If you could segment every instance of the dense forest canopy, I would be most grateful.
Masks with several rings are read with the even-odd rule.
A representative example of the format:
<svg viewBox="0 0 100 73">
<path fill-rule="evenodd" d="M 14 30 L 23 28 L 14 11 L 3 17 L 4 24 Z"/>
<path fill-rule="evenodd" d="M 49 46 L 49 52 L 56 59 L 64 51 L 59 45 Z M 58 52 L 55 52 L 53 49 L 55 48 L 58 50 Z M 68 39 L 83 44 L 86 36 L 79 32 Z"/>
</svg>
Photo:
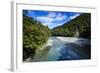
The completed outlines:
<svg viewBox="0 0 100 73">
<path fill-rule="evenodd" d="M 24 15 L 23 13 L 23 59 L 25 59 L 29 57 L 30 56 L 34 55 L 37 49 L 38 49 L 42 47 L 44 43 L 46 43 L 50 35 L 50 31 L 48 27 L 47 26 L 43 26 L 40 22 L 38 22 L 32 18 L 27 16 L 26 15 L 27 12 L 26 11 Z"/>
</svg>

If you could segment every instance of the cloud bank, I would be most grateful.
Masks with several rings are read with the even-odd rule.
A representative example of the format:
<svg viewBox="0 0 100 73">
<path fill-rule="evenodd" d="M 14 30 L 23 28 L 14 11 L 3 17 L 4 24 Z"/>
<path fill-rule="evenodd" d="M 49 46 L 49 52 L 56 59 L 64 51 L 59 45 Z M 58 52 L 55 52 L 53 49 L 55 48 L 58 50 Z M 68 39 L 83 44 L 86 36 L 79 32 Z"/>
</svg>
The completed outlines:
<svg viewBox="0 0 100 73">
<path fill-rule="evenodd" d="M 80 14 L 81 13 L 69 12 L 54 12 L 50 11 L 52 12 L 44 11 L 37 11 L 29 10 L 28 12 L 28 16 L 31 16 L 32 17 L 43 24 L 43 25 L 47 26 L 52 29 L 52 28 L 62 25 L 67 22 L 79 16 Z"/>
</svg>

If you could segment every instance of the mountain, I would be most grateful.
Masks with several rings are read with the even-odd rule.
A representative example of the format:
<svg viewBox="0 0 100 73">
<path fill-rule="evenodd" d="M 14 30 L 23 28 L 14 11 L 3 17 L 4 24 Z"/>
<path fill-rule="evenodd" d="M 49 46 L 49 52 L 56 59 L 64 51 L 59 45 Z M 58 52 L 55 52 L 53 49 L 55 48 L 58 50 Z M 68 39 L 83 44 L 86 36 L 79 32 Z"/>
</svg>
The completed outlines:
<svg viewBox="0 0 100 73">
<path fill-rule="evenodd" d="M 29 57 L 32 57 L 33 59 L 33 55 L 35 55 L 37 50 L 39 50 L 47 41 L 49 37 L 51 32 L 50 31 L 48 27 L 47 26 L 43 26 L 40 22 L 37 21 L 32 18 L 25 15 L 23 15 L 23 60 L 24 60 Z"/>
<path fill-rule="evenodd" d="M 74 19 L 66 23 L 61 26 L 56 27 L 51 30 L 52 34 L 52 36 L 59 36 L 70 37 L 74 37 L 72 36 L 76 37 L 75 36 L 79 37 L 90 38 L 91 34 L 91 14 L 89 13 L 84 13 Z"/>
</svg>

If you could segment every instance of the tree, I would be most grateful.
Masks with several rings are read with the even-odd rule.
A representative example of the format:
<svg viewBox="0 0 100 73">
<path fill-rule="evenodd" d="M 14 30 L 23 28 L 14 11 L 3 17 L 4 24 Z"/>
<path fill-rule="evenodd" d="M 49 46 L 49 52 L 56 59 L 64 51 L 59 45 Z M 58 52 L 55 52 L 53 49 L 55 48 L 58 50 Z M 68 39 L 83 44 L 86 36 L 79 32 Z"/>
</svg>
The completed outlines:
<svg viewBox="0 0 100 73">
<path fill-rule="evenodd" d="M 33 57 L 36 53 L 36 50 L 38 50 L 47 42 L 49 37 L 51 33 L 48 27 L 44 26 L 39 22 L 30 17 L 26 16 L 28 15 L 23 15 L 23 60 L 24 60 L 29 57 Z M 25 11 L 24 13 L 26 13 Z"/>
</svg>

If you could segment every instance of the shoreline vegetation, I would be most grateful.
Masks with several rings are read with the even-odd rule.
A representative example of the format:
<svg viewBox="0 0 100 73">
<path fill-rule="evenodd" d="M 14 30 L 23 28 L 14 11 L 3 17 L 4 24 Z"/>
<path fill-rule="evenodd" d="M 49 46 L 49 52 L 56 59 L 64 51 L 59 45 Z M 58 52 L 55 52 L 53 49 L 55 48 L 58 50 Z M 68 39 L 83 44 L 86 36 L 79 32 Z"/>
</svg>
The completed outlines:
<svg viewBox="0 0 100 73">
<path fill-rule="evenodd" d="M 49 28 L 47 26 L 43 26 L 40 22 L 38 22 L 30 17 L 29 17 L 24 14 L 23 17 L 23 60 L 24 60 L 29 57 L 35 55 L 37 49 L 41 48 L 43 45 L 44 44 L 46 43 L 49 38 L 50 34 Z"/>
<path fill-rule="evenodd" d="M 39 55 L 40 52 L 40 56 L 41 58 L 41 53 L 43 53 L 47 52 L 48 49 L 49 51 L 48 47 L 51 47 L 52 43 L 51 44 L 49 40 L 49 44 L 48 41 L 50 37 L 57 37 L 58 39 L 66 41 L 66 38 L 60 38 L 63 37 L 76 37 L 75 39 L 76 41 L 76 38 L 84 38 L 90 40 L 91 40 L 91 25 L 90 21 L 91 15 L 88 13 L 84 13 L 72 20 L 67 23 L 64 24 L 64 25 L 56 27 L 52 29 L 48 29 L 50 28 L 47 26 L 41 25 L 43 24 L 39 22 L 28 16 L 27 15 L 28 11 L 27 13 L 27 10 L 23 10 L 23 61 L 26 62 L 31 60 L 32 59 L 37 58 L 35 57 Z"/>
<path fill-rule="evenodd" d="M 51 61 L 49 60 L 54 61 L 57 59 L 54 60 L 53 58 L 53 60 L 51 59 L 48 60 L 48 56 L 51 56 L 50 52 L 52 48 L 53 50 L 53 48 L 56 49 L 56 50 L 58 49 L 53 47 L 57 46 L 55 45 L 57 43 L 52 43 L 56 41 L 59 40 L 60 43 L 62 43 L 57 45 L 59 47 L 62 45 L 65 45 L 66 48 L 65 48 L 60 51 L 58 51 L 62 54 L 58 56 L 60 57 L 56 60 L 60 60 L 58 61 L 62 60 L 66 60 L 66 53 L 68 56 L 68 58 L 72 58 L 68 55 L 70 54 L 73 55 L 71 56 L 76 55 L 76 57 L 77 57 L 77 54 L 81 57 L 77 58 L 74 59 L 74 60 L 77 59 L 75 60 L 79 59 L 77 60 L 82 59 L 90 59 L 91 58 L 90 55 L 92 53 L 88 52 L 90 51 L 90 43 L 89 45 L 90 41 L 88 39 L 73 37 L 50 37 L 50 38 L 47 43 L 48 44 L 43 45 L 46 46 L 41 50 L 37 50 L 39 51 L 35 54 L 34 58 L 28 57 L 30 58 L 28 58 L 24 61 L 25 63 L 32 62 L 48 61 Z M 57 40 L 51 39 L 52 38 L 56 38 Z M 54 54 L 53 52 L 52 55 Z M 67 48 L 69 47 L 71 48 Z M 49 55 L 48 53 L 49 51 Z M 70 52 L 67 52 L 68 51 Z"/>
</svg>

